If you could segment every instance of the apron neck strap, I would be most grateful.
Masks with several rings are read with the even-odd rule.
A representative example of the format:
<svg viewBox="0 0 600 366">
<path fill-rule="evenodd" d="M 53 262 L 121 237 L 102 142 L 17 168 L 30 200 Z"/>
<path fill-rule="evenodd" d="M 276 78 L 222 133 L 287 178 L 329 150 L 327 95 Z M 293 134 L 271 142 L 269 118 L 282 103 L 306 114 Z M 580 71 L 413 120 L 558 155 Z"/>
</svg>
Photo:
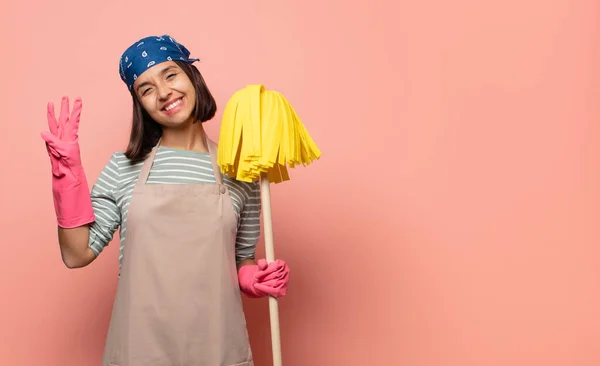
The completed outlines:
<svg viewBox="0 0 600 366">
<path fill-rule="evenodd" d="M 152 149 L 149 155 L 144 161 L 143 166 L 137 181 L 136 186 L 140 186 L 145 185 L 155 158 L 156 152 L 161 141 L 160 137 L 157 143 Z"/>
<path fill-rule="evenodd" d="M 216 143 L 215 143 L 206 137 L 206 141 L 211 159 L 214 174 L 216 181 L 217 185 L 222 185 L 223 183 L 223 178 L 219 167 L 217 163 L 217 148 L 218 150 Z"/>
</svg>

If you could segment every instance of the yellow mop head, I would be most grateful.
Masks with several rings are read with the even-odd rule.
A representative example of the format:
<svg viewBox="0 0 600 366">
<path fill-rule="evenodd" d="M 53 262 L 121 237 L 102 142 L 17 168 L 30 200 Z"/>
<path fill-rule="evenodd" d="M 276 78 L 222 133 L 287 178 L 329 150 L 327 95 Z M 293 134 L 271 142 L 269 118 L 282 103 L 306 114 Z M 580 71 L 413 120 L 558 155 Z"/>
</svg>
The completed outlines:
<svg viewBox="0 0 600 366">
<path fill-rule="evenodd" d="M 257 181 L 262 173 L 266 173 L 270 182 L 279 183 L 289 179 L 287 168 L 293 168 L 298 164 L 307 165 L 320 157 L 321 153 L 315 143 L 309 135 L 295 111 L 285 98 L 279 92 L 266 90 L 263 85 L 248 85 L 247 87 L 236 92 L 229 100 L 224 109 L 219 137 L 217 162 L 222 172 L 232 178 L 242 181 L 250 182 Z"/>
</svg>

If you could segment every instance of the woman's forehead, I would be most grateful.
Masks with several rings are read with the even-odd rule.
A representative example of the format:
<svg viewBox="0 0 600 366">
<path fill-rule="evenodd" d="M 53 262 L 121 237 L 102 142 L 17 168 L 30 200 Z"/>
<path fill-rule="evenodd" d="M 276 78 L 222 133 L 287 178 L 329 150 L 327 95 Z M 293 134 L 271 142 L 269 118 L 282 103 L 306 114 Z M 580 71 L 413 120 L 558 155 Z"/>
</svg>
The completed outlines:
<svg viewBox="0 0 600 366">
<path fill-rule="evenodd" d="M 161 77 L 168 71 L 171 71 L 175 69 L 180 70 L 179 66 L 173 61 L 166 61 L 152 66 L 145 71 L 138 77 L 134 83 L 134 87 L 141 84 L 142 82 L 149 81 L 154 78 Z"/>
</svg>

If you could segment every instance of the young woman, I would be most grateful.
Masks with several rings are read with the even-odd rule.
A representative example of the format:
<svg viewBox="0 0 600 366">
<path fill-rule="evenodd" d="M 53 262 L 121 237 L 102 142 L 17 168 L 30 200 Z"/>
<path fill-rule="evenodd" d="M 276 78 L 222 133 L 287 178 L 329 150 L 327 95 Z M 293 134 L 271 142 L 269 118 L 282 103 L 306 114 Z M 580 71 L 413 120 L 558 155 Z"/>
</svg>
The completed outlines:
<svg viewBox="0 0 600 366">
<path fill-rule="evenodd" d="M 42 132 L 51 161 L 53 195 L 58 224 L 58 237 L 63 261 L 68 268 L 79 268 L 90 264 L 108 244 L 116 230 L 120 228 L 119 281 L 103 357 L 103 366 L 253 365 L 239 290 L 251 298 L 285 295 L 289 276 L 288 265 L 281 259 L 268 264 L 262 259 L 255 262 L 254 255 L 259 234 L 260 197 L 258 184 L 241 182 L 222 176 L 216 162 L 216 144 L 207 138 L 202 124 L 215 116 L 216 104 L 187 49 L 168 35 L 146 37 L 131 45 L 122 55 L 119 67 L 121 77 L 131 94 L 133 105 L 133 119 L 130 140 L 126 151 L 113 154 L 90 192 L 80 158 L 77 133 L 82 107 L 81 98 L 76 100 L 69 114 L 69 100 L 64 96 L 58 121 L 52 103 L 48 104 L 49 132 Z"/>
</svg>

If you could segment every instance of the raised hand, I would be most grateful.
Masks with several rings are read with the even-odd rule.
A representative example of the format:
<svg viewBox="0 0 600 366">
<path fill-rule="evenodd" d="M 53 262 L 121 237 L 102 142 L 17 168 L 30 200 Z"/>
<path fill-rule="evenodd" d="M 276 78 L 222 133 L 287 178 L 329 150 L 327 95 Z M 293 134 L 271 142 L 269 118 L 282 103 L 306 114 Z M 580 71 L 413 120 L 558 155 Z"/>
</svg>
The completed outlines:
<svg viewBox="0 0 600 366">
<path fill-rule="evenodd" d="M 53 103 L 49 102 L 47 108 L 47 116 L 49 131 L 41 132 L 41 137 L 45 141 L 52 168 L 52 184 L 55 209 L 59 226 L 66 228 L 78 227 L 96 220 L 92 208 L 87 181 L 81 161 L 78 135 L 78 131 L 82 107 L 81 98 L 76 98 L 72 112 L 69 112 L 69 100 L 66 96 L 62 98 L 60 115 L 58 121 L 56 120 Z"/>
<path fill-rule="evenodd" d="M 69 99 L 65 96 L 62 100 L 59 121 L 56 120 L 53 103 L 49 101 L 47 109 L 47 116 L 49 131 L 42 132 L 41 135 L 45 142 L 51 160 L 53 177 L 60 179 L 68 175 L 73 179 L 68 183 L 75 184 L 80 184 L 79 180 L 70 168 L 78 169 L 81 165 L 80 151 L 78 141 L 78 132 L 79 124 L 82 108 L 82 103 L 81 98 L 77 98 L 73 106 L 73 111 L 69 115 Z"/>
</svg>

